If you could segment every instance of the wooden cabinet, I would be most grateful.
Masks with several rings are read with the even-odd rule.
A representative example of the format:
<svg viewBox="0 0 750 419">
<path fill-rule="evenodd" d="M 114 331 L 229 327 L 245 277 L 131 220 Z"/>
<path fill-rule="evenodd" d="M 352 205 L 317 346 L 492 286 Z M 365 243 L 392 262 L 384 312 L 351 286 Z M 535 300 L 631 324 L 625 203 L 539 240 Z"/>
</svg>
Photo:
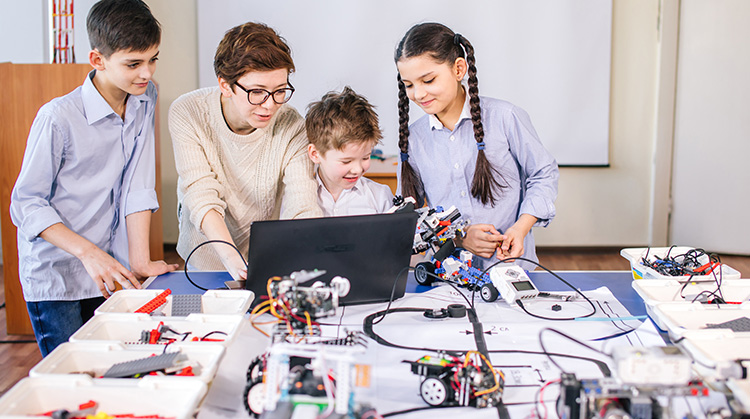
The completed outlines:
<svg viewBox="0 0 750 419">
<path fill-rule="evenodd" d="M 9 213 L 10 195 L 20 170 L 29 130 L 39 108 L 52 99 L 66 94 L 82 84 L 91 67 L 87 64 L 22 64 L 0 63 L 0 83 L 3 87 L 3 95 L 0 101 L 0 225 L 2 229 L 2 248 L 7 330 L 7 334 L 33 334 L 29 320 L 18 276 L 18 261 L 16 227 L 12 224 Z M 163 246 L 161 212 L 157 211 L 152 218 L 151 240 L 150 245 L 152 259 L 163 259 Z M 157 131 L 156 157 L 157 167 L 157 194 L 160 198 L 161 189 L 160 184 L 158 130 Z"/>
<path fill-rule="evenodd" d="M 389 158 L 383 161 L 373 159 L 369 169 L 364 176 L 379 183 L 387 185 L 391 188 L 392 193 L 396 194 L 397 186 L 397 173 L 396 173 L 398 165 L 396 158 Z"/>
</svg>

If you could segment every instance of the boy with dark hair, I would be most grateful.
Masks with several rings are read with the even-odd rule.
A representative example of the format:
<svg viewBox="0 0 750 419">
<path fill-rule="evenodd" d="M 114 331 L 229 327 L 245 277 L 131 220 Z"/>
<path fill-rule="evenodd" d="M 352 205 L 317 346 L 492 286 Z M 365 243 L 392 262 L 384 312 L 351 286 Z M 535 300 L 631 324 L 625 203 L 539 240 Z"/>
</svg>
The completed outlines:
<svg viewBox="0 0 750 419">
<path fill-rule="evenodd" d="M 369 168 L 372 149 L 382 138 L 377 116 L 372 105 L 363 97 L 347 86 L 340 92 L 328 92 L 320 101 L 312 103 L 308 108 L 305 125 L 309 141 L 308 154 L 311 160 L 317 164 L 316 174 L 318 181 L 318 202 L 326 216 L 361 215 L 386 212 L 392 205 L 393 195 L 389 187 L 375 182 L 362 176 Z"/>
<path fill-rule="evenodd" d="M 148 242 L 151 213 L 158 208 L 155 189 L 154 115 L 157 91 L 151 80 L 155 68 L 161 33 L 160 25 L 142 0 L 102 0 L 93 6 L 88 15 L 87 23 L 91 45 L 89 61 L 93 68 L 82 85 L 67 95 L 54 99 L 41 107 L 31 127 L 21 170 L 11 196 L 11 218 L 18 229 L 19 275 L 35 335 L 43 357 L 64 341 L 93 315 L 94 310 L 115 290 L 115 282 L 126 288 L 140 288 L 137 278 L 161 274 L 177 268 L 162 261 L 151 261 Z"/>
</svg>

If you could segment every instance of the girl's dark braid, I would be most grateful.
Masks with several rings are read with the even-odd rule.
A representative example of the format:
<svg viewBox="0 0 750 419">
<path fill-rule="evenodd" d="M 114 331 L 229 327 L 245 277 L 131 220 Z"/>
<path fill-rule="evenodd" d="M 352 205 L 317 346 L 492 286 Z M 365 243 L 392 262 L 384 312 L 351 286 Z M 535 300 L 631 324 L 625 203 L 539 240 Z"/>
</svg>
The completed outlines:
<svg viewBox="0 0 750 419">
<path fill-rule="evenodd" d="M 495 189 L 499 190 L 504 188 L 505 186 L 498 182 L 495 176 L 499 176 L 505 184 L 504 178 L 489 162 L 484 151 L 485 146 L 483 125 L 481 119 L 481 114 L 480 101 L 478 91 L 478 83 L 473 46 L 466 38 L 459 34 L 455 34 L 454 41 L 460 49 L 462 45 L 466 53 L 466 59 L 468 67 L 468 89 L 471 119 L 473 124 L 475 140 L 478 148 L 478 152 L 474 175 L 471 186 L 471 192 L 472 196 L 478 199 L 485 205 L 494 205 L 499 197 L 495 197 Z"/>
<path fill-rule="evenodd" d="M 399 123 L 399 141 L 398 143 L 401 154 L 401 160 L 402 164 L 401 171 L 401 194 L 406 197 L 411 196 L 416 200 L 416 208 L 423 207 L 425 198 L 424 193 L 424 188 L 421 180 L 418 176 L 409 162 L 408 158 L 409 116 L 409 100 L 407 95 L 405 86 L 399 74 L 397 79 L 399 91 L 398 95 Z"/>
</svg>

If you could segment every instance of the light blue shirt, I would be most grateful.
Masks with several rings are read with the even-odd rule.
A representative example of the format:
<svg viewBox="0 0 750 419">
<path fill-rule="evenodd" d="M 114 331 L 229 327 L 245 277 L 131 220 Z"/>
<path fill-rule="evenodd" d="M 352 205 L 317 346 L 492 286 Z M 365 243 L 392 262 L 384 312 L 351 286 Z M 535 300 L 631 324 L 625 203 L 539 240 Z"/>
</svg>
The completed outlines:
<svg viewBox="0 0 750 419">
<path fill-rule="evenodd" d="M 93 84 L 94 69 L 81 86 L 65 96 L 54 99 L 41 107 L 31 127 L 20 173 L 12 192 L 10 209 L 12 221 L 18 228 L 19 273 L 25 301 L 76 300 L 101 296 L 100 291 L 77 258 L 39 237 L 40 232 L 57 223 L 61 223 L 93 243 L 128 267 L 128 249 L 125 217 L 132 213 L 159 208 L 155 190 L 154 114 L 157 94 L 156 87 L 150 82 L 145 95 L 128 96 L 124 120 L 115 113 Z"/>
<path fill-rule="evenodd" d="M 474 137 L 467 96 L 463 111 L 453 131 L 447 130 L 434 115 L 425 115 L 409 127 L 409 161 L 423 181 L 425 192 L 429 206 L 457 207 L 462 216 L 473 224 L 492 224 L 501 233 L 514 224 L 522 213 L 527 213 L 538 218 L 536 225 L 546 226 L 555 215 L 554 202 L 556 198 L 559 173 L 556 161 L 541 143 L 527 113 L 509 102 L 485 97 L 480 98 L 486 156 L 493 167 L 501 173 L 502 179 L 498 178 L 499 184 L 508 186 L 500 191 L 500 197 L 495 206 L 485 205 L 471 195 L 471 184 L 474 174 L 478 150 Z M 537 261 L 533 235 L 529 233 L 524 240 L 525 258 Z M 537 265 L 521 261 L 512 262 L 532 271 Z M 485 268 L 498 260 L 476 258 L 484 262 Z"/>
</svg>

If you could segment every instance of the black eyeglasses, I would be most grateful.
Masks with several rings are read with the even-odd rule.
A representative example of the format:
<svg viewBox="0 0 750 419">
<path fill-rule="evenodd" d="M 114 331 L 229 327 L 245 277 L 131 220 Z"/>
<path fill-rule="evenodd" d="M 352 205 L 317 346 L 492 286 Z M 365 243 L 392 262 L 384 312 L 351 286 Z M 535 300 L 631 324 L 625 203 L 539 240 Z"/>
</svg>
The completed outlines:
<svg viewBox="0 0 750 419">
<path fill-rule="evenodd" d="M 295 90 L 295 88 L 288 82 L 289 87 L 276 90 L 272 92 L 262 88 L 247 89 L 240 85 L 239 83 L 235 82 L 238 87 L 247 93 L 249 103 L 253 105 L 260 105 L 266 102 L 269 97 L 273 97 L 273 101 L 277 104 L 282 104 L 288 102 L 291 98 Z"/>
</svg>

